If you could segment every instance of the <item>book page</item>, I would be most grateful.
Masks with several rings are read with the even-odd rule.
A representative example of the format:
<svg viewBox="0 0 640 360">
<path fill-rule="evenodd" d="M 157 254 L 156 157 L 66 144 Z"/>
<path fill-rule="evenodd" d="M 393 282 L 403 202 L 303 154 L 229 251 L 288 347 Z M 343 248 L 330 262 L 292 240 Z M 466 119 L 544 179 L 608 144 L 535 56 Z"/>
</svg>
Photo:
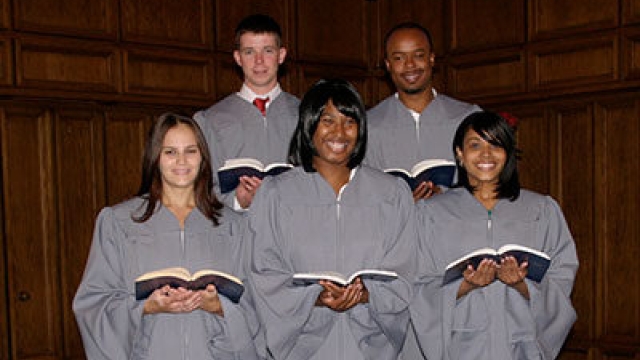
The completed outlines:
<svg viewBox="0 0 640 360">
<path fill-rule="evenodd" d="M 140 276 L 136 278 L 136 282 L 150 279 L 158 277 L 164 277 L 171 276 L 182 279 L 186 281 L 191 280 L 191 275 L 187 269 L 180 267 L 169 268 L 161 269 L 145 273 Z"/>
<path fill-rule="evenodd" d="M 218 171 L 220 171 L 231 168 L 244 167 L 251 167 L 257 169 L 261 171 L 264 169 L 264 165 L 259 160 L 251 158 L 235 158 L 226 160 L 224 164 Z"/>
<path fill-rule="evenodd" d="M 525 246 L 516 244 L 506 244 L 501 247 L 498 251 L 499 254 L 503 254 L 508 252 L 511 251 L 522 251 L 530 253 L 546 259 L 550 260 L 550 256 L 549 255 L 545 253 Z"/>
<path fill-rule="evenodd" d="M 203 269 L 198 271 L 193 274 L 192 278 L 195 279 L 202 277 L 202 276 L 211 275 L 222 277 L 230 280 L 234 282 L 239 284 L 243 284 L 241 280 L 238 278 L 230 274 L 220 271 L 209 269 Z"/>
<path fill-rule="evenodd" d="M 444 165 L 451 166 L 455 166 L 455 163 L 451 161 L 443 159 L 428 159 L 420 162 L 413 166 L 411 170 L 411 175 L 414 177 L 427 169 L 435 167 Z"/>
</svg>

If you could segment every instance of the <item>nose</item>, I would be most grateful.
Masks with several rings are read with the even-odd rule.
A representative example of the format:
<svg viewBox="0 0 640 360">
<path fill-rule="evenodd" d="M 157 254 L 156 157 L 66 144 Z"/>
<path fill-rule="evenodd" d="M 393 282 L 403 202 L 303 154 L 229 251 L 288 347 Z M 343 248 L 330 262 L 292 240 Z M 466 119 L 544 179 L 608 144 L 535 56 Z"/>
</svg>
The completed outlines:
<svg viewBox="0 0 640 360">
<path fill-rule="evenodd" d="M 411 68 L 415 67 L 415 60 L 413 56 L 414 55 L 410 55 L 408 56 L 407 56 L 405 64 L 406 67 Z"/>
<path fill-rule="evenodd" d="M 177 155 L 177 156 L 176 160 L 178 164 L 182 164 L 186 163 L 186 156 L 184 152 L 179 152 Z"/>
<path fill-rule="evenodd" d="M 264 61 L 264 56 L 263 52 L 259 51 L 257 51 L 255 57 L 256 64 L 257 63 L 263 63 Z"/>
</svg>

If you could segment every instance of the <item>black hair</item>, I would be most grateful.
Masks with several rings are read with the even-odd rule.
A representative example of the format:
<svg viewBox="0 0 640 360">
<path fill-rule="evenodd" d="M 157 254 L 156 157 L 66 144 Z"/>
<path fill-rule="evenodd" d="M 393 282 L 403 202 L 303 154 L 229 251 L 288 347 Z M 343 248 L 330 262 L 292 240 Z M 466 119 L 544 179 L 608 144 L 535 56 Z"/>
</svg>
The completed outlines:
<svg viewBox="0 0 640 360">
<path fill-rule="evenodd" d="M 259 34 L 267 33 L 275 35 L 277 45 L 281 48 L 282 42 L 282 33 L 279 24 L 270 16 L 262 14 L 255 14 L 246 17 L 238 24 L 235 30 L 235 48 L 239 50 L 241 36 L 249 32 Z"/>
<path fill-rule="evenodd" d="M 359 165 L 365 156 L 367 137 L 366 111 L 361 98 L 356 89 L 347 81 L 340 79 L 323 79 L 314 84 L 305 94 L 299 106 L 299 120 L 290 144 L 288 158 L 290 163 L 297 166 L 302 166 L 306 172 L 315 172 L 312 162 L 317 152 L 313 144 L 313 138 L 319 121 L 329 101 L 333 104 L 340 113 L 353 119 L 358 125 L 358 138 L 354 149 L 347 164 L 351 169 Z"/>
<path fill-rule="evenodd" d="M 426 36 L 431 52 L 434 52 L 433 45 L 432 37 L 430 33 L 426 28 L 419 24 L 414 22 L 404 22 L 395 26 L 387 32 L 384 38 L 383 44 L 384 56 L 386 59 L 388 55 L 387 48 L 388 42 L 391 36 L 396 32 L 401 30 L 410 29 L 418 30 Z"/>
<path fill-rule="evenodd" d="M 197 208 L 217 226 L 219 222 L 220 210 L 223 205 L 212 191 L 213 185 L 211 158 L 205 138 L 199 126 L 192 118 L 171 113 L 165 113 L 160 115 L 150 130 L 146 141 L 142 165 L 142 177 L 137 196 L 146 200 L 143 213 L 139 216 L 131 216 L 135 222 L 145 222 L 152 216 L 157 206 L 158 202 L 162 200 L 162 179 L 159 164 L 163 143 L 167 132 L 181 124 L 188 126 L 193 132 L 196 138 L 197 146 L 201 155 L 201 162 L 199 171 L 194 184 L 195 199 Z"/>
<path fill-rule="evenodd" d="M 458 127 L 454 136 L 453 145 L 453 150 L 456 161 L 458 173 L 458 181 L 457 186 L 463 186 L 472 193 L 476 190 L 470 185 L 467 172 L 461 164 L 456 151 L 458 149 L 463 150 L 464 142 L 464 138 L 467 132 L 472 129 L 483 139 L 493 145 L 502 148 L 506 154 L 506 160 L 505 165 L 499 176 L 496 198 L 504 198 L 514 201 L 519 197 L 520 191 L 520 186 L 517 165 L 519 151 L 516 146 L 516 141 L 513 129 L 502 116 L 492 112 L 486 111 L 479 111 L 471 114 L 466 117 Z"/>
</svg>

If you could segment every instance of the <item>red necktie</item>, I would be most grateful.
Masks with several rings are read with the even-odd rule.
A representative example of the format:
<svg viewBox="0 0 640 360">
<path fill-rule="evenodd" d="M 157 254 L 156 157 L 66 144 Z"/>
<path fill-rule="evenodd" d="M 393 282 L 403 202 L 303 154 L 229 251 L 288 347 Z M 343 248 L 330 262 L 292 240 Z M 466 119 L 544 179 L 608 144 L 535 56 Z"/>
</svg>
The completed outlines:
<svg viewBox="0 0 640 360">
<path fill-rule="evenodd" d="M 257 98 L 254 99 L 253 104 L 259 109 L 263 116 L 267 115 L 266 114 L 266 105 L 269 100 L 268 96 L 267 98 L 263 99 Z"/>
</svg>

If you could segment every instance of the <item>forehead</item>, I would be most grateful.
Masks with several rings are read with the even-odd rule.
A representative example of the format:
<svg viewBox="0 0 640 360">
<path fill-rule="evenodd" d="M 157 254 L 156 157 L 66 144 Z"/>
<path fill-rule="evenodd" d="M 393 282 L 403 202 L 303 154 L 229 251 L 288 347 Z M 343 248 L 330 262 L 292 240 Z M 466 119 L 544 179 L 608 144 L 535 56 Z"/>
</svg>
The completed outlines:
<svg viewBox="0 0 640 360">
<path fill-rule="evenodd" d="M 188 125 L 184 124 L 178 124 L 167 131 L 163 140 L 163 145 L 166 146 L 177 143 L 185 143 L 196 144 L 196 137 L 192 129 Z"/>
<path fill-rule="evenodd" d="M 428 39 L 424 33 L 417 29 L 399 29 L 390 36 L 387 43 L 387 52 L 391 53 L 394 52 L 399 52 L 420 50 L 431 51 L 429 44 Z"/>
<path fill-rule="evenodd" d="M 246 32 L 240 36 L 239 41 L 240 48 L 260 46 L 270 46 L 277 47 L 277 41 L 276 34 L 272 33 L 264 32 L 265 33 Z"/>
</svg>

